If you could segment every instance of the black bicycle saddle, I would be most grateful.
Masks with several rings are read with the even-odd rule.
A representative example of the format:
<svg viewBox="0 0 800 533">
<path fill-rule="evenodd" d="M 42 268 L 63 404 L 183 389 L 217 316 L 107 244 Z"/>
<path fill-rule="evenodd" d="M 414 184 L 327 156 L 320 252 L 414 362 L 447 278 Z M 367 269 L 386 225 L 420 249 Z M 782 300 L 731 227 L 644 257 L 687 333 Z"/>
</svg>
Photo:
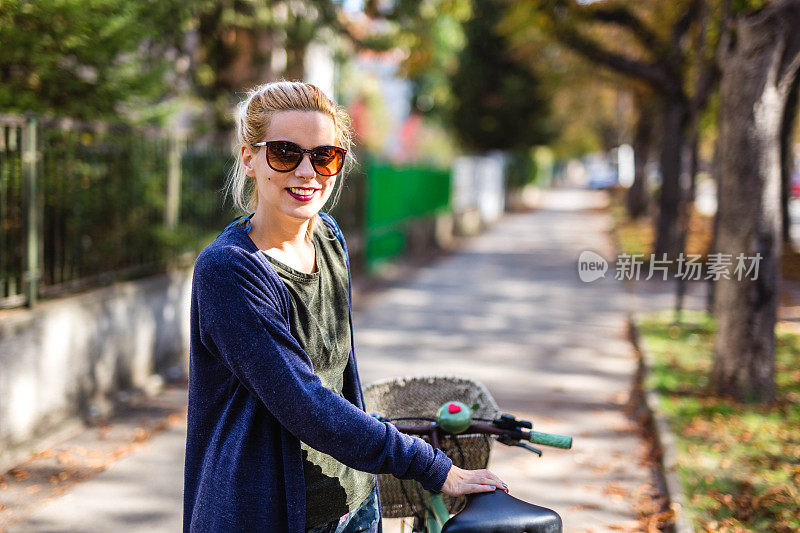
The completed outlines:
<svg viewBox="0 0 800 533">
<path fill-rule="evenodd" d="M 492 492 L 469 494 L 465 508 L 446 522 L 442 529 L 442 533 L 562 533 L 562 522 L 560 516 L 553 510 L 528 503 L 511 496 L 498 489 Z"/>
</svg>

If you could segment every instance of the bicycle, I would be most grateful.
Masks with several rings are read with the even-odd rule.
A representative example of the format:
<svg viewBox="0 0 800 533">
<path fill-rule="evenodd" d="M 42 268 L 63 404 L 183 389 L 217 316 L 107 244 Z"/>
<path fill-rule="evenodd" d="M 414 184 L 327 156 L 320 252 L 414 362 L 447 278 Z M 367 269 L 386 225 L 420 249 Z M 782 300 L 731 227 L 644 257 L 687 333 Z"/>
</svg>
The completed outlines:
<svg viewBox="0 0 800 533">
<path fill-rule="evenodd" d="M 367 410 L 380 420 L 391 422 L 401 431 L 421 437 L 446 453 L 458 467 L 469 469 L 486 468 L 493 439 L 508 446 L 520 446 L 541 456 L 543 452 L 527 443 L 570 449 L 572 444 L 572 437 L 533 431 L 531 422 L 517 419 L 511 415 L 500 414 L 496 403 L 484 385 L 474 380 L 448 376 L 388 378 L 368 385 L 363 389 Z M 401 480 L 390 475 L 379 475 L 378 480 L 383 518 L 413 518 L 412 533 L 561 533 L 562 519 L 555 511 L 519 500 L 501 490 L 456 497 L 424 491 L 417 481 Z M 422 424 L 410 424 L 417 420 Z"/>
</svg>

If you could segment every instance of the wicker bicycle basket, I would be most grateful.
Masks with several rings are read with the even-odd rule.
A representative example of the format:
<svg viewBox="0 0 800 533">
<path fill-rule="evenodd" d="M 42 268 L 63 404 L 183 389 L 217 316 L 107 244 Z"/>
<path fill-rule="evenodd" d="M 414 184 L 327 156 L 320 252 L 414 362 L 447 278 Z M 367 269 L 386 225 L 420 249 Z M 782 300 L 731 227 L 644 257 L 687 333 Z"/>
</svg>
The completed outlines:
<svg viewBox="0 0 800 533">
<path fill-rule="evenodd" d="M 441 405 L 449 401 L 459 401 L 470 406 L 478 404 L 473 416 L 483 418 L 495 418 L 498 414 L 498 406 L 484 385 L 474 380 L 449 376 L 431 376 L 427 377 L 403 377 L 387 379 L 371 383 L 364 388 L 365 407 L 368 413 L 376 413 L 388 418 L 403 417 L 413 418 L 401 422 L 408 424 L 428 424 L 423 420 L 414 420 L 413 416 L 433 418 Z M 391 475 L 380 474 L 378 480 L 383 516 L 387 518 L 424 517 L 425 508 L 421 483 L 411 480 L 401 480 Z M 455 436 L 440 437 L 440 447 L 456 466 L 467 469 L 478 469 L 487 467 L 492 441 L 491 437 L 477 434 L 463 434 Z M 443 495 L 444 502 L 451 514 L 460 511 L 466 502 L 466 498 Z"/>
</svg>

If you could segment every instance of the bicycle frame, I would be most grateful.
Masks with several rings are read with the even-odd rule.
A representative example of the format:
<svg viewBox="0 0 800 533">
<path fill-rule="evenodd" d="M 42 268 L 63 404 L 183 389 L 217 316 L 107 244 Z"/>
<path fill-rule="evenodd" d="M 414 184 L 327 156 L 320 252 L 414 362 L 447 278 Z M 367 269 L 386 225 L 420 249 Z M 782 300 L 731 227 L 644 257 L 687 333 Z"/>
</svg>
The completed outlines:
<svg viewBox="0 0 800 533">
<path fill-rule="evenodd" d="M 435 494 L 425 490 L 423 494 L 426 504 L 426 511 L 425 522 L 427 533 L 440 533 L 444 524 L 450 517 L 449 513 L 445 505 L 441 494 Z"/>
</svg>

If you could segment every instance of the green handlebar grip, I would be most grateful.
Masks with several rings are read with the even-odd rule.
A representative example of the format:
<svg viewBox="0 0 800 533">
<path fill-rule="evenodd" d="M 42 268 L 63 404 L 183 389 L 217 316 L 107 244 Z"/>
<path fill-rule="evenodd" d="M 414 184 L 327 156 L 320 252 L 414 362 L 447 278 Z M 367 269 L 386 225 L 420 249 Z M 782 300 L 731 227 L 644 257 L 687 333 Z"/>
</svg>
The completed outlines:
<svg viewBox="0 0 800 533">
<path fill-rule="evenodd" d="M 572 437 L 561 435 L 531 431 L 530 442 L 537 444 L 564 449 L 570 449 L 572 446 Z"/>
</svg>

